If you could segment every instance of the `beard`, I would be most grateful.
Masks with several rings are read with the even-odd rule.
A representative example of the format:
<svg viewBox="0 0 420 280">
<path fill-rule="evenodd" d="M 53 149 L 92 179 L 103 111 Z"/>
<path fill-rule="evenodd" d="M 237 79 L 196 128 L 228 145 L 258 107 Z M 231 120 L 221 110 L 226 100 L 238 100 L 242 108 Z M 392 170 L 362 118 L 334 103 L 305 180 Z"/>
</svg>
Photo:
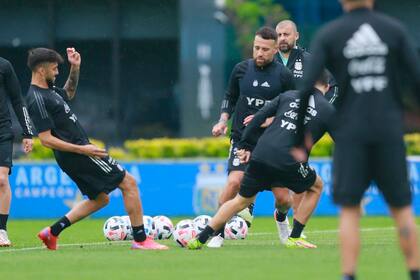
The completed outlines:
<svg viewBox="0 0 420 280">
<path fill-rule="evenodd" d="M 53 88 L 55 84 L 55 81 L 53 79 L 47 78 L 46 77 L 46 82 L 49 88 Z"/>
<path fill-rule="evenodd" d="M 295 45 L 291 45 L 287 43 L 281 43 L 283 44 L 279 44 L 279 48 L 280 52 L 285 53 L 287 53 L 291 51 L 291 50 L 294 46 Z"/>
</svg>

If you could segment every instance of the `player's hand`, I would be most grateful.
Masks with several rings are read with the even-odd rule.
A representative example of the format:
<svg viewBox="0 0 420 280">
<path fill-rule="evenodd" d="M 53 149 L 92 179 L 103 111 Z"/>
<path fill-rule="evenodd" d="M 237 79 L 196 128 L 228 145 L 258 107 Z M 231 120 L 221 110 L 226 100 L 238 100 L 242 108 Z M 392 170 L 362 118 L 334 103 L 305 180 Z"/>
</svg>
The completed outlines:
<svg viewBox="0 0 420 280">
<path fill-rule="evenodd" d="M 215 125 L 213 127 L 212 132 L 213 136 L 217 137 L 218 136 L 222 135 L 226 135 L 228 127 L 226 122 L 222 121 L 220 121 Z"/>
<path fill-rule="evenodd" d="M 102 158 L 107 156 L 108 155 L 105 149 L 100 148 L 92 144 L 90 144 L 81 146 L 80 145 L 81 153 L 82 154 L 89 156 Z"/>
<path fill-rule="evenodd" d="M 304 137 L 304 146 L 296 147 L 292 148 L 290 152 L 294 159 L 299 162 L 307 162 L 308 158 L 308 151 L 310 151 L 313 145 L 313 141 L 311 135 L 308 133 L 306 133 Z"/>
<path fill-rule="evenodd" d="M 254 116 L 255 115 L 250 115 L 248 116 L 244 119 L 243 124 L 246 126 L 253 120 Z"/>
<path fill-rule="evenodd" d="M 69 63 L 73 66 L 75 66 L 79 67 L 81 63 L 81 55 L 74 49 L 76 48 L 67 48 L 66 51 L 67 51 L 67 55 Z"/>
<path fill-rule="evenodd" d="M 290 152 L 294 159 L 299 162 L 306 162 L 308 158 L 308 155 L 306 151 L 303 147 L 293 147 Z"/>
<path fill-rule="evenodd" d="M 24 138 L 22 141 L 22 147 L 23 151 L 27 154 L 31 152 L 33 148 L 33 140 L 30 138 Z"/>
<path fill-rule="evenodd" d="M 241 149 L 236 151 L 236 156 L 238 156 L 238 159 L 239 157 L 241 163 L 247 163 L 249 161 L 251 154 L 251 152 L 244 149 Z"/>
<path fill-rule="evenodd" d="M 271 125 L 274 120 L 274 117 L 269 117 L 271 118 L 267 118 L 263 124 L 261 126 L 262 128 L 266 128 Z"/>
</svg>

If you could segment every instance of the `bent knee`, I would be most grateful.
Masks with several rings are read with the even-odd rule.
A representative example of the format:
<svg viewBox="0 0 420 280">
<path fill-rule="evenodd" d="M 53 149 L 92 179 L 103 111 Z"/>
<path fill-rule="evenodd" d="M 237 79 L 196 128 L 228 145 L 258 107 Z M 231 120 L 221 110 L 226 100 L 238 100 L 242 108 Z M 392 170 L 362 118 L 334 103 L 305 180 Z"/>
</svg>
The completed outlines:
<svg viewBox="0 0 420 280">
<path fill-rule="evenodd" d="M 127 172 L 125 176 L 121 185 L 121 188 L 125 191 L 138 191 L 137 181 L 136 180 L 131 174 Z"/>
<path fill-rule="evenodd" d="M 241 182 L 241 179 L 239 178 L 230 178 L 228 181 L 228 186 L 230 189 L 239 190 Z"/>
<path fill-rule="evenodd" d="M 9 186 L 9 183 L 8 174 L 0 174 L 0 188 L 5 188 Z"/>
<path fill-rule="evenodd" d="M 313 191 L 317 193 L 321 194 L 323 189 L 323 182 L 322 180 L 318 175 L 314 184 L 311 189 Z"/>
<path fill-rule="evenodd" d="M 110 200 L 109 196 L 107 194 L 103 193 L 102 193 L 100 194 L 99 194 L 97 198 L 94 200 L 96 201 L 103 207 L 109 204 Z"/>
</svg>

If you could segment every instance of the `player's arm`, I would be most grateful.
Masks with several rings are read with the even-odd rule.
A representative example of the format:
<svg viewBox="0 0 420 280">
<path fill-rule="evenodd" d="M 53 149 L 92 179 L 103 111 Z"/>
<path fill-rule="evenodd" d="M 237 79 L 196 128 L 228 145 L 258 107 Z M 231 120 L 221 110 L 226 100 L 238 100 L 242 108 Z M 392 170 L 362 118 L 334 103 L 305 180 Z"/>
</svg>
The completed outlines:
<svg viewBox="0 0 420 280">
<path fill-rule="evenodd" d="M 49 115 L 48 106 L 48 100 L 43 99 L 41 95 L 36 92 L 34 99 L 28 101 L 28 105 L 29 113 L 35 126 L 38 131 L 38 136 L 43 146 L 60 151 L 77 153 L 82 154 L 89 156 L 94 156 L 103 157 L 107 155 L 106 151 L 95 146 L 90 144 L 88 145 L 76 145 L 62 140 L 58 138 L 51 134 L 51 131 L 54 127 L 54 123 Z"/>
<path fill-rule="evenodd" d="M 60 139 L 56 137 L 51 134 L 51 130 L 47 130 L 39 133 L 38 136 L 42 145 L 49 148 L 60 151 L 76 153 L 96 157 L 103 157 L 107 156 L 106 150 L 100 148 L 92 144 L 84 145 L 78 145 L 67 142 Z"/>
<path fill-rule="evenodd" d="M 5 88 L 8 95 L 11 101 L 12 106 L 20 124 L 22 128 L 23 132 L 23 137 L 28 139 L 32 138 L 33 134 L 29 116 L 21 93 L 21 89 L 19 84 L 18 79 L 12 66 L 8 61 L 5 66 Z"/>
<path fill-rule="evenodd" d="M 80 71 L 81 57 L 79 53 L 73 48 L 67 48 L 67 52 L 68 60 L 71 66 L 69 76 L 64 86 L 64 88 L 67 94 L 67 96 L 69 100 L 73 99 L 76 93 L 77 88 L 79 79 Z"/>
<path fill-rule="evenodd" d="M 225 96 L 222 102 L 221 110 L 221 114 L 218 122 L 213 128 L 211 133 L 215 136 L 219 136 L 227 133 L 227 122 L 233 114 L 236 104 L 240 94 L 239 83 L 240 78 L 242 77 L 246 70 L 247 62 L 243 62 L 236 65 L 232 72 L 229 80 L 228 87 L 225 93 Z"/>
<path fill-rule="evenodd" d="M 33 135 L 32 127 L 27 109 L 21 93 L 21 89 L 19 84 L 18 79 L 12 66 L 8 61 L 4 66 L 7 69 L 4 69 L 5 77 L 5 89 L 11 101 L 13 109 L 17 117 L 23 132 L 22 148 L 25 153 L 28 153 L 32 151 L 33 143 L 32 137 Z"/>
<path fill-rule="evenodd" d="M 279 95 L 269 103 L 256 113 L 251 121 L 246 127 L 243 132 L 240 142 L 238 144 L 238 149 L 244 149 L 250 151 L 255 147 L 257 139 L 255 138 L 255 134 L 257 134 L 261 127 L 266 121 L 267 119 L 276 116 L 277 109 L 280 103 L 281 95 Z"/>
<path fill-rule="evenodd" d="M 400 51 L 400 55 L 402 58 L 401 71 L 408 74 L 415 87 L 415 93 L 420 105 L 420 62 L 419 55 L 416 49 L 413 41 L 404 28 L 403 31 L 398 34 L 402 34 L 402 39 L 400 40 L 402 45 L 399 49 Z"/>
</svg>

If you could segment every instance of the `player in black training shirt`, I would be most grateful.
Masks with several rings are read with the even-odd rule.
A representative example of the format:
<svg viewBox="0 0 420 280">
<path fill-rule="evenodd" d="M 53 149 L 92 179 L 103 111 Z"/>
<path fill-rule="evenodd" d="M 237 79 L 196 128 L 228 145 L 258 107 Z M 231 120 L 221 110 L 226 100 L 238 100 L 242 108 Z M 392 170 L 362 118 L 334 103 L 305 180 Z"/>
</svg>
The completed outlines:
<svg viewBox="0 0 420 280">
<path fill-rule="evenodd" d="M 245 164 L 242 164 L 236 154 L 237 148 L 237 144 L 240 139 L 245 126 L 244 121 L 246 117 L 254 114 L 268 102 L 274 98 L 280 93 L 290 89 L 294 87 L 292 79 L 292 75 L 288 69 L 276 61 L 274 57 L 277 51 L 277 35 L 274 29 L 267 27 L 263 27 L 257 31 L 255 37 L 253 45 L 253 59 L 248 59 L 237 64 L 231 74 L 228 87 L 222 104 L 220 120 L 213 128 L 212 132 L 214 136 L 219 136 L 227 133 L 227 121 L 232 117 L 231 145 L 228 162 L 228 181 L 219 199 L 219 205 L 235 197 L 239 190 L 240 183 L 244 174 Z M 223 242 L 223 231 L 209 243 L 209 247 L 220 247 Z M 259 137 L 261 132 L 257 132 L 255 137 Z M 246 222 L 250 223 L 252 219 L 248 218 Z M 252 208 L 248 211 L 252 213 Z"/>
<path fill-rule="evenodd" d="M 316 206 L 322 191 L 322 182 L 313 169 L 309 167 L 308 163 L 299 163 L 289 154 L 295 140 L 297 113 L 299 106 L 299 91 L 288 91 L 281 94 L 259 111 L 244 131 L 241 141 L 238 143 L 239 155 L 244 162 L 249 162 L 242 181 L 239 193 L 235 198 L 223 204 L 206 228 L 199 234 L 197 238 L 188 243 L 188 249 L 200 249 L 212 233 L 223 226 L 236 212 L 252 203 L 259 191 L 272 190 L 277 201 L 279 195 L 285 195 L 276 191 L 287 188 L 297 193 L 306 192 L 301 204 L 294 215 L 294 223 L 292 232 L 286 243 L 286 247 L 297 248 L 317 248 L 301 237 L 302 230 Z M 310 98 L 310 106 L 305 117 L 306 125 L 311 132 L 314 142 L 318 141 L 326 131 L 333 131 L 330 120 L 336 109 L 328 102 L 324 96 L 328 89 L 328 78 L 326 71 L 319 80 Z M 257 142 L 254 136 L 266 119 L 274 117 L 272 124 L 267 128 Z M 250 161 L 250 150 L 252 153 Z"/>
<path fill-rule="evenodd" d="M 365 191 L 373 179 L 383 194 L 398 228 L 400 243 L 412 279 L 419 279 L 419 254 L 415 221 L 411 208 L 412 198 L 407 176 L 406 156 L 403 138 L 403 124 L 401 96 L 402 75 L 408 75 L 416 87 L 418 98 L 420 89 L 420 61 L 414 45 L 407 32 L 400 22 L 383 14 L 372 11 L 374 0 L 342 0 L 342 6 L 347 13 L 338 19 L 328 24 L 318 32 L 312 44 L 311 51 L 316 54 L 308 66 L 302 91 L 302 104 L 299 116 L 303 116 L 307 108 L 308 96 L 316 77 L 324 67 L 328 68 L 337 79 L 340 90 L 340 96 L 337 100 L 337 113 L 335 117 L 337 129 L 335 134 L 333 199 L 341 207 L 340 228 L 343 279 L 351 279 L 355 277 L 358 254 L 360 245 L 359 234 L 360 202 Z M 302 117 L 299 117 L 298 145 L 302 144 L 303 134 Z"/>
<path fill-rule="evenodd" d="M 109 201 L 108 194 L 118 186 L 122 192 L 124 203 L 132 224 L 134 240 L 131 249 L 168 249 L 168 247 L 157 243 L 145 235 L 143 220 L 143 213 L 137 184 L 133 176 L 127 172 L 113 159 L 107 155 L 106 151 L 91 144 L 85 132 L 67 102 L 74 98 L 79 77 L 79 72 L 81 61 L 81 55 L 72 48 L 67 49 L 68 60 L 71 65 L 70 74 L 63 90 L 54 86 L 55 78 L 58 74 L 58 64 L 63 62 L 62 57 L 53 50 L 42 48 L 29 50 L 28 65 L 32 72 L 32 79 L 27 98 L 28 108 L 42 144 L 47 147 L 53 149 L 56 160 L 61 169 L 75 182 L 80 190 L 88 199 L 81 202 L 72 208 L 68 213 L 55 223 L 39 232 L 38 236 L 48 249 L 56 250 L 58 235 L 66 228 L 107 205 Z"/>
<path fill-rule="evenodd" d="M 283 20 L 278 23 L 276 27 L 276 32 L 278 35 L 278 48 L 279 50 L 276 56 L 279 62 L 283 64 L 292 72 L 296 86 L 303 82 L 303 78 L 306 71 L 306 66 L 309 62 L 310 58 L 310 53 L 297 45 L 297 42 L 299 38 L 299 33 L 296 24 L 290 20 Z M 285 213 L 279 212 L 282 208 L 284 212 L 289 210 L 283 206 L 284 207 L 276 209 L 274 215 L 279 235 L 288 236 L 287 231 L 290 231 L 288 225 L 287 212 Z M 328 72 L 329 76 L 328 82 L 330 87 L 325 96 L 333 105 L 337 97 L 338 89 L 334 78 Z M 292 203 L 293 211 L 296 212 L 298 206 L 299 206 L 304 194 L 294 194 L 293 196 Z M 307 235 L 303 234 L 301 235 L 304 237 Z M 288 190 L 282 190 L 285 192 Z"/>
<path fill-rule="evenodd" d="M 29 153 L 32 149 L 32 131 L 29 118 L 21 92 L 20 86 L 14 70 L 10 62 L 5 59 L 0 57 L 0 247 L 6 247 L 12 245 L 7 234 L 7 223 L 11 201 L 11 193 L 10 184 L 8 178 L 11 172 L 12 165 L 13 145 L 13 136 L 11 118 L 8 106 L 8 100 L 12 104 L 14 111 L 23 130 L 23 139 L 22 141 L 24 153 Z"/>
</svg>

